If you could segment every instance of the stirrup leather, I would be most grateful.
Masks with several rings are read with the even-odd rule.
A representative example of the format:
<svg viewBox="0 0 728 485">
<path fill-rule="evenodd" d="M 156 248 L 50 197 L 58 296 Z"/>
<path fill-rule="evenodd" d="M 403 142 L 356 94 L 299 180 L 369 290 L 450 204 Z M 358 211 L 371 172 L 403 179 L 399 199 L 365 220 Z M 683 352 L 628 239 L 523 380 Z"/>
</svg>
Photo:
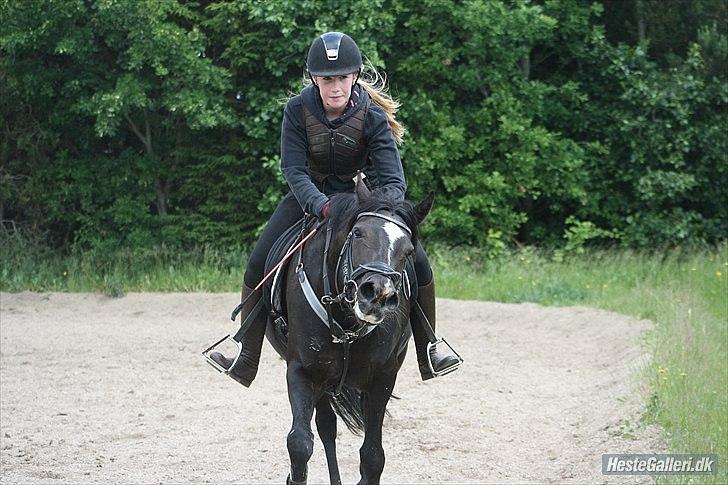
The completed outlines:
<svg viewBox="0 0 728 485">
<path fill-rule="evenodd" d="M 224 374 L 229 375 L 232 369 L 234 368 L 242 354 L 243 347 L 241 342 L 236 341 L 230 334 L 224 337 L 204 351 L 202 353 L 208 363 L 219 372 Z M 229 340 L 237 346 L 238 350 L 237 354 L 232 363 L 228 369 L 226 369 L 219 364 L 210 357 L 210 353 L 217 347 L 221 344 L 227 340 Z"/>
<path fill-rule="evenodd" d="M 426 356 L 427 354 L 427 362 L 429 369 L 434 377 L 444 376 L 458 369 L 462 365 L 463 361 L 461 357 L 449 343 L 444 338 L 440 338 L 433 342 L 428 342 Z M 439 371 L 435 371 L 432 362 L 430 350 L 437 350 L 437 345 L 444 344 L 458 360 L 454 363 Z"/>
</svg>

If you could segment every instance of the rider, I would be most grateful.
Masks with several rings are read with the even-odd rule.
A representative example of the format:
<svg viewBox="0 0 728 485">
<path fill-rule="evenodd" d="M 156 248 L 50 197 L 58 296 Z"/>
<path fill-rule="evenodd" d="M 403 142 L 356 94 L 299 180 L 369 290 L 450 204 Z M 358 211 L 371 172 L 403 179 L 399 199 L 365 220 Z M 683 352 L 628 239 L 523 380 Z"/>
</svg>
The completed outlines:
<svg viewBox="0 0 728 485">
<path fill-rule="evenodd" d="M 330 32 L 317 37 L 308 50 L 307 68 L 311 83 L 286 104 L 283 117 L 281 141 L 281 168 L 290 190 L 277 207 L 251 254 L 244 277 L 242 298 L 250 297 L 242 308 L 242 320 L 249 319 L 253 321 L 242 339 L 242 352 L 234 368 L 230 369 L 233 360 L 213 351 L 209 357 L 226 370 L 232 378 L 248 387 L 256 376 L 267 319 L 266 310 L 258 303 L 262 297 L 262 289 L 249 296 L 263 277 L 266 258 L 270 249 L 279 236 L 303 217 L 304 212 L 326 218 L 329 211 L 329 196 L 336 193 L 354 191 L 353 177 L 362 169 L 370 181 L 398 200 L 404 198 L 406 184 L 397 144 L 401 139 L 405 128 L 393 117 L 399 105 L 382 89 L 360 78 L 362 63 L 361 52 L 352 38 L 339 32 Z M 435 299 L 433 274 L 422 244 L 417 244 L 414 264 L 418 285 L 417 301 L 423 312 L 412 311 L 411 323 L 421 377 L 425 380 L 459 365 L 459 358 L 434 346 L 428 350 L 428 342 L 434 343 Z M 428 333 L 423 313 L 434 331 Z"/>
</svg>

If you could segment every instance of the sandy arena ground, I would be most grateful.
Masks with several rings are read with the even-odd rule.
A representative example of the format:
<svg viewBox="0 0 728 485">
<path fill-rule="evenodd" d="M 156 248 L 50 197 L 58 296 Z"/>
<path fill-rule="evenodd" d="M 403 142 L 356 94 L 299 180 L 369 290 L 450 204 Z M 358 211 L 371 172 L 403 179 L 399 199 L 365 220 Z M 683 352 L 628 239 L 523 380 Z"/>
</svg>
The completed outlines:
<svg viewBox="0 0 728 485">
<path fill-rule="evenodd" d="M 233 294 L 132 294 L 116 299 L 94 294 L 0 293 L 0 483 L 284 483 L 288 468 L 286 437 L 290 424 L 284 364 L 266 342 L 258 377 L 249 390 L 211 369 L 199 352 L 235 327 L 227 318 L 238 297 Z M 447 300 L 438 300 L 440 330 L 465 358 L 465 366 L 456 373 L 424 383 L 419 380 L 412 346 L 394 391 L 401 399 L 390 402 L 391 416 L 385 420 L 384 443 L 387 463 L 381 480 L 387 483 L 634 483 L 636 477 L 601 476 L 601 453 L 665 451 L 657 430 L 637 424 L 645 404 L 634 375 L 647 359 L 641 339 L 650 323 L 590 308 L 548 308 L 530 304 L 517 305 Z M 339 426 L 338 455 L 343 480 L 350 484 L 358 480 L 358 449 L 362 439 L 349 433 L 343 425 Z M 323 449 L 317 436 L 309 471 L 309 483 L 328 483 Z"/>
</svg>

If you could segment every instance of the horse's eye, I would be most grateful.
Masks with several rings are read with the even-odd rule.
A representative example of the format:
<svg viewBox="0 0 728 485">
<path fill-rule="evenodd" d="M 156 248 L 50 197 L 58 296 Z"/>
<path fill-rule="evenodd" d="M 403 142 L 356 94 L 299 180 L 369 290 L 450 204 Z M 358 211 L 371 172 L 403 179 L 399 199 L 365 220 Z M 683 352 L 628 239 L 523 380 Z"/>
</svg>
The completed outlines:
<svg viewBox="0 0 728 485">
<path fill-rule="evenodd" d="M 363 235 L 362 231 L 358 228 L 355 227 L 352 231 L 352 234 L 354 238 L 362 238 L 363 236 Z"/>
</svg>

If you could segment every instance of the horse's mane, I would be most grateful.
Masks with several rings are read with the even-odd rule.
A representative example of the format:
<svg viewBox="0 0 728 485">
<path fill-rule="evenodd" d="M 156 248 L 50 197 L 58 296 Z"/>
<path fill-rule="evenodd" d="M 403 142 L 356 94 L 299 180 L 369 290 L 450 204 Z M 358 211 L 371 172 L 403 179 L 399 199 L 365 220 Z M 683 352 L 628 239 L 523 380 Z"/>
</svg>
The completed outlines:
<svg viewBox="0 0 728 485">
<path fill-rule="evenodd" d="M 380 189 L 374 189 L 367 198 L 361 199 L 354 193 L 341 193 L 331 196 L 331 207 L 329 217 L 332 225 L 348 232 L 352 228 L 358 214 L 365 212 L 381 212 L 386 211 L 401 218 L 411 231 L 413 245 L 416 245 L 417 237 L 417 220 L 414 206 L 410 201 L 393 198 L 387 191 Z"/>
</svg>

